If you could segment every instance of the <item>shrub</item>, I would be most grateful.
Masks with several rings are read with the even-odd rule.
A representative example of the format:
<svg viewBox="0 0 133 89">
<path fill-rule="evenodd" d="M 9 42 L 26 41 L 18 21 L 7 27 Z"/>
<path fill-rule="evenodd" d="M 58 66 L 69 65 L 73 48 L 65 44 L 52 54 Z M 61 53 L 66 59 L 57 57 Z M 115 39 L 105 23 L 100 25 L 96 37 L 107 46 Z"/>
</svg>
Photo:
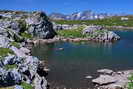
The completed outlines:
<svg viewBox="0 0 133 89">
<path fill-rule="evenodd" d="M 133 74 L 128 78 L 130 82 L 128 82 L 128 86 L 127 84 L 128 89 L 133 89 Z"/>
<path fill-rule="evenodd" d="M 21 36 L 26 39 L 32 39 L 33 37 L 31 34 L 24 32 L 20 34 L 22 35 Z"/>
<path fill-rule="evenodd" d="M 12 42 L 9 44 L 18 48 L 20 48 L 20 44 L 16 42 Z"/>
</svg>

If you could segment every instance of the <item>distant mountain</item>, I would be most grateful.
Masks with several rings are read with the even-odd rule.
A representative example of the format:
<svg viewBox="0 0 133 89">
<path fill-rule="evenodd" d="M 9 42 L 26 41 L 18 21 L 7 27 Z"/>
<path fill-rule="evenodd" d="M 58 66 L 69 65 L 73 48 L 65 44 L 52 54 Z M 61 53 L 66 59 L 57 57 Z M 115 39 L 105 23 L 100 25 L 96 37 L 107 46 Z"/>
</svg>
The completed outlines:
<svg viewBox="0 0 133 89">
<path fill-rule="evenodd" d="M 66 15 L 59 13 L 52 13 L 48 16 L 52 19 L 59 20 L 65 19 L 66 17 Z"/>
<path fill-rule="evenodd" d="M 69 15 L 65 15 L 60 13 L 52 13 L 48 16 L 52 19 L 57 20 L 88 20 L 101 19 L 107 18 L 113 16 L 111 14 L 103 13 L 98 13 L 100 14 L 95 13 L 90 10 L 87 11 L 79 12 L 77 12 Z"/>
</svg>

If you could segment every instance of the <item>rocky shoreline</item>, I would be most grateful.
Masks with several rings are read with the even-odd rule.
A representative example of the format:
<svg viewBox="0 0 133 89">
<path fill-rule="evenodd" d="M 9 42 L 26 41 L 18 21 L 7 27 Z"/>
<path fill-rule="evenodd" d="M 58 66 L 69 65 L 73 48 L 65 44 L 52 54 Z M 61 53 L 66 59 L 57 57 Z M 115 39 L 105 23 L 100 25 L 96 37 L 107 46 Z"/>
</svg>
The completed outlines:
<svg viewBox="0 0 133 89">
<path fill-rule="evenodd" d="M 53 38 L 56 34 L 57 33 L 53 30 L 53 26 L 52 25 L 45 14 L 46 13 L 40 12 L 32 12 L 12 11 L 0 11 L 0 88 L 5 89 L 48 89 L 48 83 L 46 78 L 48 70 L 50 69 L 47 69 L 45 64 L 44 62 L 39 60 L 38 58 L 31 55 L 31 51 L 27 48 L 27 43 L 28 39 L 32 39 L 36 38 L 36 39 L 40 38 L 45 39 Z"/>
<path fill-rule="evenodd" d="M 92 79 L 92 81 L 95 85 L 96 89 L 128 89 L 127 83 L 128 84 L 130 82 L 129 77 L 132 75 L 133 71 L 133 70 L 118 71 L 116 72 L 112 70 L 108 69 L 103 69 L 96 71 L 100 73 L 98 78 L 94 79 Z"/>
</svg>

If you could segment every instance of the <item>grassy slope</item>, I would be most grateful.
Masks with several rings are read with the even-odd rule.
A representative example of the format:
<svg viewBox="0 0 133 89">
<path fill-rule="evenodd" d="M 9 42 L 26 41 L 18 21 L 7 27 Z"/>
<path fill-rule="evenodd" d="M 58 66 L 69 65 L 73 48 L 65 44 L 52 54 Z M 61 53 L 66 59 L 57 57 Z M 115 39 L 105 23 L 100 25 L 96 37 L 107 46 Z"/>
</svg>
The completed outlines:
<svg viewBox="0 0 133 89">
<path fill-rule="evenodd" d="M 124 16 L 129 18 L 130 19 L 126 21 L 122 21 L 121 18 L 121 16 L 115 16 L 110 18 L 99 20 L 54 20 L 55 23 L 62 24 L 80 24 L 93 25 L 91 24 L 96 25 L 109 26 L 122 26 L 129 27 L 133 27 L 133 16 Z M 124 17 L 123 15 L 122 17 Z"/>
</svg>

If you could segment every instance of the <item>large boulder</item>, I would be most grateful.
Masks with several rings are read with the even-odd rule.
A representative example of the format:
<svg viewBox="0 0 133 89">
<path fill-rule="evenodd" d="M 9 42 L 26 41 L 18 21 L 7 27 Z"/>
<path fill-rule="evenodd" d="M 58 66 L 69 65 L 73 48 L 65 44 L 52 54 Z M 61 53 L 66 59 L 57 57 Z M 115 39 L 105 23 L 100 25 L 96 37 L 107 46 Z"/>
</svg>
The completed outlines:
<svg viewBox="0 0 133 89">
<path fill-rule="evenodd" d="M 40 38 L 48 39 L 49 38 L 53 38 L 56 34 L 54 30 L 53 31 L 53 26 L 51 22 L 49 21 L 47 16 L 42 12 L 37 12 L 35 13 L 34 13 L 29 17 L 26 19 L 26 23 L 29 25 L 28 32 L 35 36 L 39 37 Z"/>
</svg>

